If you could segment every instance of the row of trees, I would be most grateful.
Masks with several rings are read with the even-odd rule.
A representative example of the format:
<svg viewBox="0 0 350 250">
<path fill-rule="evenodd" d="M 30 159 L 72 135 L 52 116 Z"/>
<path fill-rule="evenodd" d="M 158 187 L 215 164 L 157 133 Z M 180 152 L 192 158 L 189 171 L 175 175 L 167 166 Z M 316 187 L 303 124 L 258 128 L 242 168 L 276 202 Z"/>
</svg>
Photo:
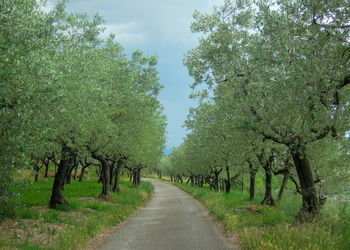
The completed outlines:
<svg viewBox="0 0 350 250">
<path fill-rule="evenodd" d="M 55 161 L 58 165 L 53 186 L 50 207 L 55 208 L 58 204 L 67 203 L 62 194 L 65 181 L 77 164 L 88 166 L 96 163 L 100 163 L 103 188 L 100 197 L 109 196 L 109 186 L 111 175 L 119 173 L 122 166 L 126 164 L 137 180 L 141 169 L 159 161 L 164 147 L 166 122 L 157 95 L 161 87 L 156 67 L 157 61 L 155 56 L 146 56 L 140 51 L 134 52 L 130 57 L 126 56 L 121 46 L 112 35 L 107 39 L 102 39 L 102 18 L 97 15 L 90 20 L 86 14 L 70 14 L 65 11 L 65 2 L 58 3 L 54 9 L 48 12 L 44 10 L 42 3 L 35 0 L 23 0 L 19 1 L 1 1 L 0 8 L 0 66 L 1 70 L 0 77 L 0 179 L 1 217 L 9 215 L 12 200 L 11 185 L 15 171 L 34 162 L 34 166 L 39 166 L 40 162 Z"/>
<path fill-rule="evenodd" d="M 302 222 L 311 220 L 319 214 L 325 199 L 320 188 L 340 185 L 349 180 L 349 167 L 348 160 L 349 146 L 347 133 L 349 129 L 350 37 L 350 4 L 348 0 L 332 1 L 300 0 L 262 1 L 241 0 L 235 1 L 226 0 L 223 6 L 215 9 L 213 14 L 203 14 L 195 11 L 192 30 L 203 34 L 198 46 L 186 54 L 185 64 L 194 80 L 192 97 L 200 99 L 198 108 L 191 110 L 185 125 L 190 131 L 184 143 L 171 154 L 170 159 L 163 159 L 163 166 L 173 172 L 174 176 L 183 175 L 196 178 L 198 183 L 205 181 L 217 190 L 220 183 L 220 176 L 225 176 L 225 189 L 229 191 L 232 183 L 241 173 L 250 173 L 250 196 L 254 197 L 255 176 L 259 167 L 265 172 L 266 189 L 263 204 L 273 205 L 275 201 L 271 191 L 272 174 L 284 176 L 279 196 L 281 199 L 288 179 L 294 183 L 297 191 L 302 197 L 302 206 L 296 218 Z"/>
</svg>

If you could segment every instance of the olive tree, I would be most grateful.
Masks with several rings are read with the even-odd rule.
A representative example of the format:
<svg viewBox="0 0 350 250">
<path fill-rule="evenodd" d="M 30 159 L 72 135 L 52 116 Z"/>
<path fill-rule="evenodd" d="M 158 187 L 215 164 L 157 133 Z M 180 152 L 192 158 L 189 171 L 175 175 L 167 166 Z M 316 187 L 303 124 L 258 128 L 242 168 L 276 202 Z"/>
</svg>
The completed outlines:
<svg viewBox="0 0 350 250">
<path fill-rule="evenodd" d="M 222 7 L 215 9 L 212 15 L 195 12 L 192 30 L 206 34 L 200 41 L 198 47 L 188 52 L 185 62 L 191 75 L 195 78 L 195 86 L 204 82 L 233 114 L 239 127 L 252 131 L 268 140 L 284 145 L 288 148 L 294 162 L 301 188 L 303 204 L 297 216 L 300 221 L 309 221 L 319 214 L 323 199 L 319 198 L 316 192 L 312 170 L 307 151 L 309 146 L 317 141 L 333 137 L 343 137 L 348 125 L 348 103 L 350 78 L 349 73 L 349 1 L 333 1 L 323 2 L 310 0 L 308 1 L 226 1 Z"/>
</svg>

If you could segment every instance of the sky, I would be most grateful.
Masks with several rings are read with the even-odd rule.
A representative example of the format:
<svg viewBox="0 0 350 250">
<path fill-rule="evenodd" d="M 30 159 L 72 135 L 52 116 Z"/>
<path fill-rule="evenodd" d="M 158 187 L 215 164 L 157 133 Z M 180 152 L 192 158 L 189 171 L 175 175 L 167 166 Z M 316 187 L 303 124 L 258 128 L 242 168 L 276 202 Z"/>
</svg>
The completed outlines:
<svg viewBox="0 0 350 250">
<path fill-rule="evenodd" d="M 191 92 L 190 85 L 194 81 L 188 74 L 187 68 L 183 64 L 184 53 L 189 50 L 196 47 L 199 35 L 191 33 L 190 29 L 190 25 L 193 20 L 192 16 L 195 10 L 207 13 L 212 13 L 213 6 L 222 4 L 224 0 L 71 0 L 67 6 L 68 11 L 73 12 L 87 13 L 90 17 L 98 12 L 105 20 L 105 34 L 106 38 L 110 32 L 116 34 L 116 38 L 124 48 L 127 54 L 131 54 L 134 50 L 139 49 L 148 55 L 158 55 L 158 67 L 161 84 L 164 86 L 158 98 L 164 107 L 164 113 L 166 114 L 168 122 L 167 131 L 167 149 L 179 146 L 187 133 L 183 125 L 188 113 L 190 107 L 196 106 L 196 102 L 192 100 L 188 97 Z M 52 8 L 56 0 L 48 0 L 47 8 Z"/>
</svg>

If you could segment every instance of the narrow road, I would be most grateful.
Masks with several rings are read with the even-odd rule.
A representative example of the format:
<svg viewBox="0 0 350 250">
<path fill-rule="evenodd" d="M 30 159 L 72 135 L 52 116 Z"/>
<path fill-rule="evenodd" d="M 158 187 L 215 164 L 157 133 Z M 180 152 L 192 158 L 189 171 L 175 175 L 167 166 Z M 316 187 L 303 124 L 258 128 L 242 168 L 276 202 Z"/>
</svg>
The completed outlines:
<svg viewBox="0 0 350 250">
<path fill-rule="evenodd" d="M 237 249 L 238 247 L 228 243 L 208 214 L 208 212 L 195 200 L 187 194 L 173 185 L 150 179 L 145 179 L 155 185 L 155 190 L 154 199 L 134 217 L 110 238 L 108 239 L 106 243 L 101 249 L 149 250 L 166 249 L 173 250 L 177 249 L 181 250 L 186 249 L 206 249 L 210 250 L 221 249 Z"/>
</svg>

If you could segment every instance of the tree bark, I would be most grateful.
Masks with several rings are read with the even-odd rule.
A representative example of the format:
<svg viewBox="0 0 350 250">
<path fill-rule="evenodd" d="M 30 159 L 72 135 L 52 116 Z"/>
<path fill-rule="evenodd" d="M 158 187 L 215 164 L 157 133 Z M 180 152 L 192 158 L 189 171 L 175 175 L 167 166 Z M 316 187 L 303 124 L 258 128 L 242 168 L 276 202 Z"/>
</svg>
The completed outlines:
<svg viewBox="0 0 350 250">
<path fill-rule="evenodd" d="M 74 167 L 70 170 L 68 170 L 66 177 L 66 184 L 71 184 L 71 173 Z"/>
<path fill-rule="evenodd" d="M 220 185 L 219 181 L 219 177 L 221 170 L 217 171 L 216 169 L 214 172 L 214 190 L 217 192 L 221 191 L 220 190 L 219 183 Z"/>
<path fill-rule="evenodd" d="M 257 167 L 253 167 L 253 164 L 249 161 L 248 160 L 249 167 L 250 181 L 250 185 L 249 189 L 250 193 L 250 197 L 249 199 L 250 201 L 254 199 L 255 195 L 255 180 L 258 169 Z"/>
<path fill-rule="evenodd" d="M 113 160 L 111 165 L 110 166 L 110 176 L 109 174 L 110 178 L 110 185 L 113 185 L 114 173 L 115 175 L 114 171 L 115 173 L 115 165 L 117 161 L 115 161 Z"/>
<path fill-rule="evenodd" d="M 302 206 L 297 215 L 295 216 L 300 223 L 313 221 L 320 213 L 321 204 L 320 203 L 316 191 L 312 174 L 311 167 L 308 160 L 306 152 L 306 145 L 301 145 L 299 144 L 293 148 L 289 148 L 296 168 L 301 188 L 302 200 Z"/>
<path fill-rule="evenodd" d="M 99 198 L 108 198 L 111 196 L 109 190 L 109 184 L 110 180 L 109 175 L 109 167 L 107 161 L 104 156 L 100 155 L 97 155 L 93 153 L 90 155 L 95 159 L 101 162 L 101 174 L 100 178 L 103 185 L 101 193 L 99 196 Z"/>
<path fill-rule="evenodd" d="M 35 175 L 35 180 L 33 181 L 38 182 L 39 178 L 39 171 L 37 171 Z"/>
<path fill-rule="evenodd" d="M 79 182 L 82 182 L 84 177 L 85 171 L 87 167 L 88 166 L 82 166 L 80 175 L 79 176 Z"/>
<path fill-rule="evenodd" d="M 77 158 L 77 154 L 74 154 L 73 164 L 72 165 L 67 172 L 66 177 L 66 184 L 71 184 L 71 179 L 73 170 L 74 170 L 78 163 Z"/>
<path fill-rule="evenodd" d="M 140 185 L 141 181 L 141 168 L 137 168 L 139 169 L 134 169 L 133 172 L 133 184 L 136 188 L 137 187 Z"/>
<path fill-rule="evenodd" d="M 282 198 L 287 184 L 289 179 L 290 173 L 289 171 L 285 173 L 283 179 L 279 192 L 278 197 L 278 202 L 281 201 Z"/>
<path fill-rule="evenodd" d="M 141 169 L 140 167 L 137 171 L 137 186 L 140 186 L 141 182 Z"/>
<path fill-rule="evenodd" d="M 75 167 L 74 177 L 73 175 L 73 177 L 75 181 L 77 177 L 78 167 L 78 163 Z"/>
<path fill-rule="evenodd" d="M 67 170 L 70 168 L 73 163 L 74 153 L 71 148 L 67 147 L 64 143 L 62 146 L 62 153 L 61 160 L 58 166 L 53 185 L 52 193 L 49 206 L 51 208 L 57 208 L 57 205 L 61 204 L 65 204 L 69 205 L 68 203 L 63 196 L 63 193 L 62 193 L 66 177 Z"/>
<path fill-rule="evenodd" d="M 123 165 L 123 160 L 119 159 L 117 163 L 117 167 L 115 173 L 115 179 L 113 188 L 113 192 L 120 192 L 120 176 Z"/>
<path fill-rule="evenodd" d="M 133 171 L 130 170 L 129 173 L 130 177 L 129 175 L 129 180 L 131 183 L 133 176 Z"/>
<path fill-rule="evenodd" d="M 232 186 L 230 174 L 229 166 L 226 166 L 226 170 L 227 178 L 225 190 L 226 193 L 230 193 L 231 191 Z"/>
<path fill-rule="evenodd" d="M 132 177 L 133 175 L 133 184 L 136 188 L 138 185 L 137 184 L 138 176 L 137 175 L 138 173 L 136 169 L 134 169 L 133 172 Z"/>
<path fill-rule="evenodd" d="M 265 195 L 263 200 L 261 203 L 261 204 L 270 205 L 270 206 L 275 205 L 275 202 L 272 195 L 272 176 L 271 161 L 268 161 L 263 168 L 264 168 L 265 172 Z"/>
<path fill-rule="evenodd" d="M 35 172 L 35 176 L 34 180 L 36 183 L 39 179 L 39 173 L 41 168 L 39 167 L 40 159 L 41 158 L 32 156 L 32 159 L 33 169 Z"/>
<path fill-rule="evenodd" d="M 49 177 L 48 173 L 49 169 L 49 163 L 50 161 L 47 157 L 47 162 L 44 158 L 45 169 L 45 173 L 44 178 L 48 178 Z"/>
</svg>

